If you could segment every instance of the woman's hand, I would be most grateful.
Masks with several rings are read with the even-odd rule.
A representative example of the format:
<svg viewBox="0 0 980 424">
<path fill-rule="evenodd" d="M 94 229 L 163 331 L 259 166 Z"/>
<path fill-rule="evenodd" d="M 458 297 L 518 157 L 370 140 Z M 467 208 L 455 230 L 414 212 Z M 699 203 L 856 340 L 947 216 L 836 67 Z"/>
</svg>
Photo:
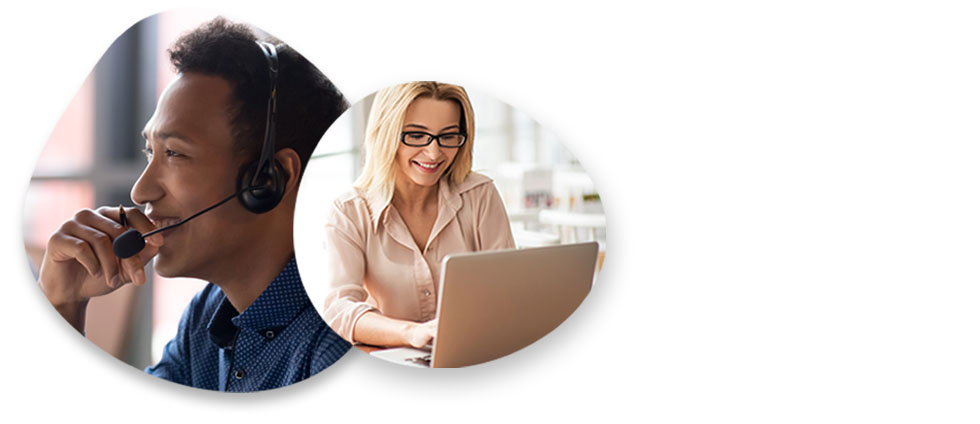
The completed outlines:
<svg viewBox="0 0 980 424">
<path fill-rule="evenodd" d="M 434 340 L 436 334 L 438 319 L 434 319 L 423 323 L 392 318 L 385 316 L 378 312 L 372 311 L 364 314 L 355 322 L 353 335 L 354 341 L 368 345 L 389 347 L 402 346 L 409 346 L 420 348 Z"/>
<path fill-rule="evenodd" d="M 421 348 L 433 341 L 436 335 L 436 331 L 438 326 L 438 319 L 434 319 L 427 322 L 421 323 L 417 323 L 410 328 L 407 340 L 410 345 L 415 348 Z"/>
</svg>

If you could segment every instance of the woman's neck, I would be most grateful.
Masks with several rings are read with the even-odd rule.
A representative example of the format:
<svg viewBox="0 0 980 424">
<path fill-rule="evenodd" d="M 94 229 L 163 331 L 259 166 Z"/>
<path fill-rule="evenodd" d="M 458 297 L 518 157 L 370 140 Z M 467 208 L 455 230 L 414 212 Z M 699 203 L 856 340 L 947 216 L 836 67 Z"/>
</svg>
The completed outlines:
<svg viewBox="0 0 980 424">
<path fill-rule="evenodd" d="M 392 202 L 399 211 L 407 212 L 412 211 L 417 211 L 425 209 L 429 205 L 437 204 L 439 184 L 438 183 L 431 186 L 424 186 L 416 184 L 410 181 L 406 182 L 396 178 L 395 188 L 392 199 Z"/>
</svg>

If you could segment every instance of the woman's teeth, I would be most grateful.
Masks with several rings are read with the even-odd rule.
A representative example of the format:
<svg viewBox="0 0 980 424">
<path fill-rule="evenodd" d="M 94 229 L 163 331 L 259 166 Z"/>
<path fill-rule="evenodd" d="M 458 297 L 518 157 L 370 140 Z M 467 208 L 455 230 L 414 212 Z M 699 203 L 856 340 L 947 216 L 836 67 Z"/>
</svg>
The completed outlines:
<svg viewBox="0 0 980 424">
<path fill-rule="evenodd" d="M 439 165 L 439 163 L 427 164 L 419 162 L 415 162 L 415 163 L 424 168 L 429 169 L 434 169 L 438 167 Z"/>
</svg>

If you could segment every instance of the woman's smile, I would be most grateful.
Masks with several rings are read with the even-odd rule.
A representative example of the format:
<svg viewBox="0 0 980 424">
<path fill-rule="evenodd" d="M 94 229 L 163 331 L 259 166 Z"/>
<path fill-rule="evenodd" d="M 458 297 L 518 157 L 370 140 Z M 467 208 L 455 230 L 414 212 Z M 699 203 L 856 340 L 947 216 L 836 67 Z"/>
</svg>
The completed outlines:
<svg viewBox="0 0 980 424">
<path fill-rule="evenodd" d="M 425 161 L 413 160 L 412 162 L 419 171 L 428 174 L 430 174 L 438 172 L 444 162 L 445 161 Z"/>
</svg>

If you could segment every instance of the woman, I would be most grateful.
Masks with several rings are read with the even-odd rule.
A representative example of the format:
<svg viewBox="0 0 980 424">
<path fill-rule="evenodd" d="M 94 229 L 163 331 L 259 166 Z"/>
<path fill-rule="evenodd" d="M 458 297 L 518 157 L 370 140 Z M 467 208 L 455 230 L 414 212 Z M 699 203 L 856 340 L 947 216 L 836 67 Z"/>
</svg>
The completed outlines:
<svg viewBox="0 0 980 424">
<path fill-rule="evenodd" d="M 490 179 L 471 171 L 474 127 L 473 109 L 463 87 L 433 82 L 413 82 L 384 89 L 376 94 L 368 119 L 365 137 L 365 165 L 352 190 L 335 200 L 326 225 L 326 248 L 331 274 L 325 308 L 325 321 L 348 341 L 380 346 L 405 346 L 422 347 L 433 340 L 436 329 L 436 311 L 441 261 L 445 255 L 461 252 L 514 248 L 514 243 L 504 206 Z"/>
</svg>

